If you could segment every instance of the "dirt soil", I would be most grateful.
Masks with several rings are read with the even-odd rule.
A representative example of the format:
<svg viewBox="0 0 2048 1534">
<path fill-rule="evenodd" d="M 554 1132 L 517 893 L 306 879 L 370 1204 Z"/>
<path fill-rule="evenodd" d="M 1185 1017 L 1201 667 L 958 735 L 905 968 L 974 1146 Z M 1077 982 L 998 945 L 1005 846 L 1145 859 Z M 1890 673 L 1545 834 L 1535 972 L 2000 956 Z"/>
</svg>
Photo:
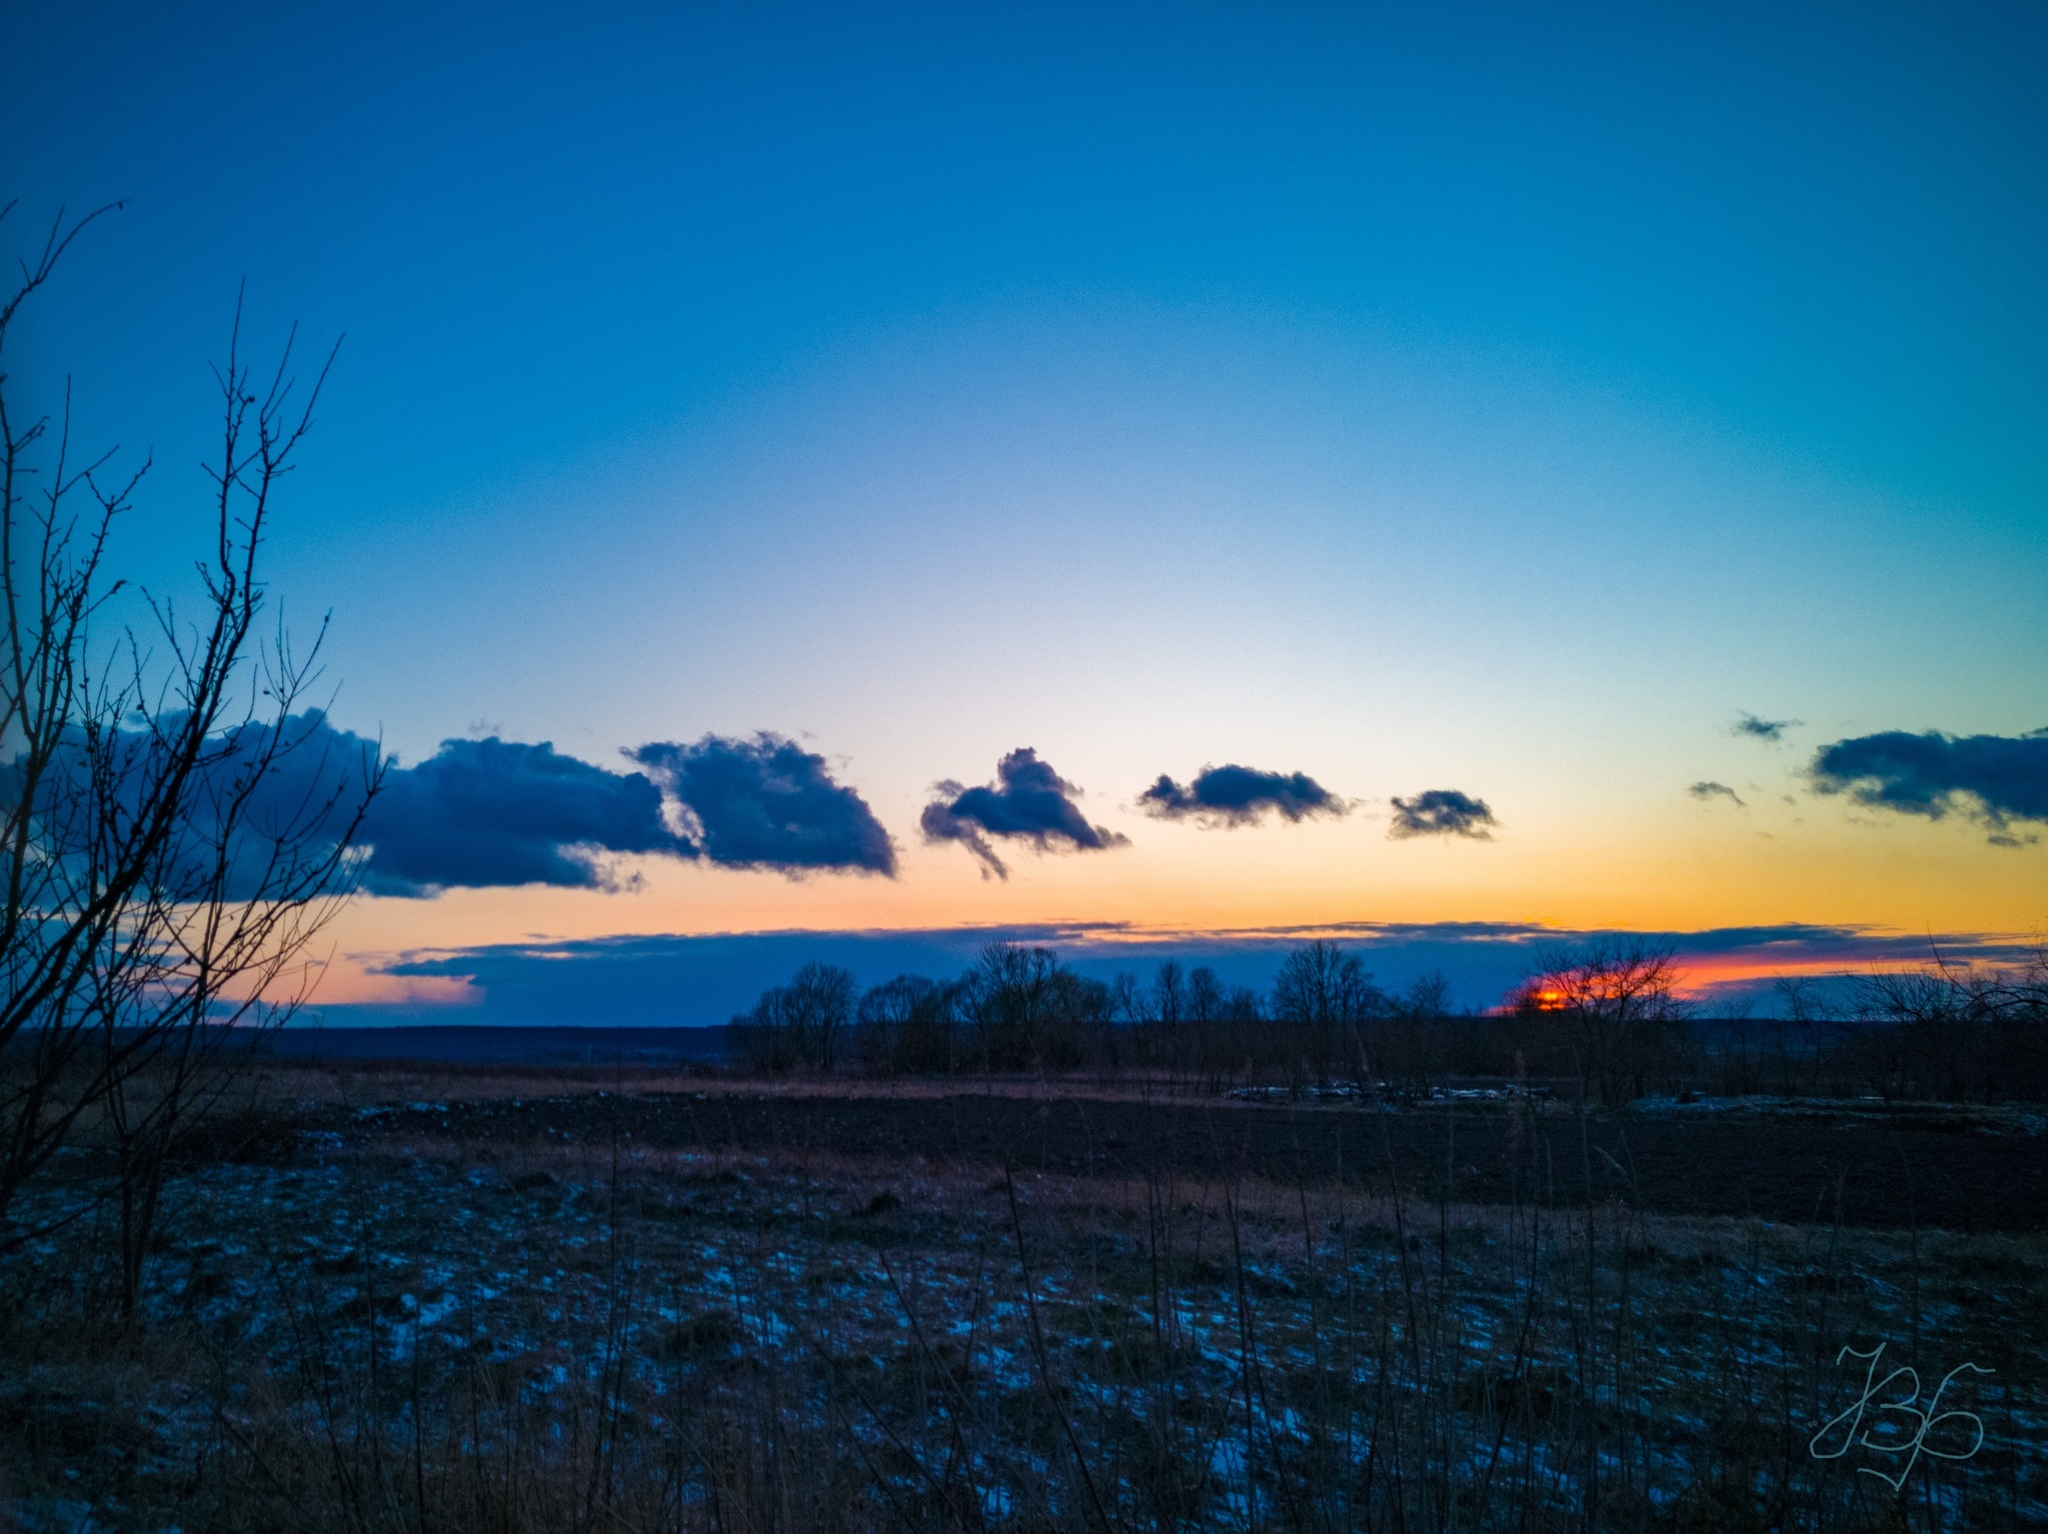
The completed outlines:
<svg viewBox="0 0 2048 1534">
<path fill-rule="evenodd" d="M 1909 1500 L 1941 1531 L 2048 1529 L 2048 1317 L 2040 1129 L 2027 1113 L 1731 1098 L 1642 1104 L 1612 1117 L 1496 1099 L 1399 1106 L 1145 1098 L 1113 1083 L 756 1082 L 405 1070 L 281 1074 L 243 1113 L 222 1115 L 173 1177 L 134 1319 L 113 1312 L 103 1165 L 82 1151 L 31 1192 L 32 1213 L 71 1218 L 0 1265 L 0 1530 L 539 1529 L 1446 1528 L 1573 1528 L 1812 1529 L 1868 1534 L 1922 1527 L 1873 1490 L 1897 1446 L 1848 1435 L 1864 1360 L 1898 1360 L 1934 1424 Z M 1811 1451 L 1833 1422 L 1841 1454 Z"/>
<path fill-rule="evenodd" d="M 1372 1111 L 1352 1106 L 1302 1107 L 993 1093 L 832 1095 L 714 1090 L 639 1094 L 597 1093 L 408 1105 L 367 1111 L 382 1129 L 489 1143 L 588 1145 L 618 1140 L 647 1148 L 815 1152 L 1081 1176 L 1261 1177 L 1284 1183 L 1330 1184 L 1473 1203 L 1621 1201 L 1658 1214 L 1746 1216 L 1883 1229 L 1936 1228 L 1965 1232 L 2018 1232 L 2048 1229 L 2048 1135 L 1996 1134 L 1908 1112 L 1881 1118 L 1666 1117 L 1577 1113 L 1558 1106 L 1518 1122 L 1496 1104 Z"/>
</svg>

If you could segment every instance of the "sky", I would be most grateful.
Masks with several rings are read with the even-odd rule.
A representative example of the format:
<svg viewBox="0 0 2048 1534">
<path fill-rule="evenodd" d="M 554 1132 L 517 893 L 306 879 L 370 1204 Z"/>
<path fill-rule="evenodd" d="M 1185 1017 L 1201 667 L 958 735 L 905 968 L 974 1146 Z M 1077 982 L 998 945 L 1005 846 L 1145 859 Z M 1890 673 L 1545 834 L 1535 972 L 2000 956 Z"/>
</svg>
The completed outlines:
<svg viewBox="0 0 2048 1534">
<path fill-rule="evenodd" d="M 326 1015 L 714 1022 L 801 948 L 837 943 L 864 971 L 948 964 L 991 935 L 1036 935 L 1099 967 L 1175 952 L 1260 963 L 1311 931 L 1363 947 L 1386 983 L 1441 962 L 1464 1005 L 1496 1001 L 1539 933 L 1668 933 L 1706 985 L 1876 961 L 1936 939 L 1996 958 L 2048 930 L 2048 288 L 2048 14 L 2014 6 L 879 7 L 16 7 L 0 79 L 0 246 L 26 253 L 55 216 L 112 202 L 9 341 L 10 391 L 49 403 L 70 379 L 75 437 L 156 456 L 114 560 L 153 589 L 178 592 L 203 544 L 211 378 L 245 281 L 245 344 L 272 357 L 296 322 L 302 379 L 345 336 L 267 553 L 272 598 L 301 636 L 326 618 L 324 724 L 395 759 L 359 898 L 326 934 Z"/>
</svg>

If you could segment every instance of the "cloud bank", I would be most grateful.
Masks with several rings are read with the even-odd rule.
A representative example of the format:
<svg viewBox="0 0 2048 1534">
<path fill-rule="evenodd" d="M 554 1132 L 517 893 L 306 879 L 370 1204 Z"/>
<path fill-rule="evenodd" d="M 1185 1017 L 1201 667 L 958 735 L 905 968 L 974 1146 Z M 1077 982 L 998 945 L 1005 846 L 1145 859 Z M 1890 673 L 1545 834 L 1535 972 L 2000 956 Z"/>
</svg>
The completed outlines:
<svg viewBox="0 0 2048 1534">
<path fill-rule="evenodd" d="M 1394 812 L 1388 836 L 1393 839 L 1407 839 L 1425 836 L 1454 836 L 1478 840 L 1491 840 L 1491 829 L 1499 824 L 1489 807 L 1484 801 L 1455 790 L 1428 790 L 1408 800 L 1397 796 L 1390 801 Z"/>
<path fill-rule="evenodd" d="M 1932 731 L 1921 734 L 1896 731 L 1840 740 L 1818 750 L 1811 768 L 1814 784 L 1821 793 L 1846 794 L 1860 805 L 1937 820 L 1958 812 L 1988 828 L 1991 844 L 2015 848 L 2023 839 L 2012 832 L 2013 822 L 2048 822 L 2048 728 L 2013 737 L 1982 735 L 1958 737 Z"/>
<path fill-rule="evenodd" d="M 1312 816 L 1342 817 L 1351 806 L 1303 773 L 1282 774 L 1231 764 L 1219 767 L 1205 767 L 1185 788 L 1165 774 L 1139 796 L 1139 806 L 1148 814 L 1167 819 L 1191 819 L 1201 825 L 1230 828 L 1254 824 L 1271 810 L 1293 823 Z"/>
<path fill-rule="evenodd" d="M 857 792 L 834 781 L 825 758 L 774 734 L 762 733 L 748 740 L 707 735 L 692 745 L 656 741 L 629 754 L 689 813 L 704 857 L 725 867 L 772 868 L 795 876 L 816 869 L 854 870 L 893 876 L 897 867 L 894 843 Z"/>
<path fill-rule="evenodd" d="M 319 1020 L 334 1026 L 447 1021 L 517 1025 L 710 1026 L 722 1024 L 803 963 L 816 959 L 850 968 L 865 986 L 905 973 L 948 979 L 970 966 L 983 945 L 996 941 L 1053 947 L 1078 973 L 1107 981 L 1120 972 L 1146 977 L 1160 960 L 1213 966 L 1226 984 L 1266 988 L 1287 952 L 1317 937 L 1357 953 L 1382 981 L 1398 986 L 1414 975 L 1442 971 L 1459 997 L 1486 1006 L 1509 994 L 1553 944 L 1575 945 L 1615 933 L 1523 922 L 1449 921 L 1157 931 L 1104 922 L 871 931 L 789 930 L 776 932 L 638 935 L 483 945 L 386 955 L 370 961 L 377 974 L 459 981 L 460 1000 L 320 1006 Z M 1733 1002 L 1753 993 L 1767 1009 L 1773 975 L 1842 973 L 1925 961 L 1935 949 L 1952 962 L 2019 963 L 2032 955 L 2032 941 L 2022 936 L 1970 932 L 1896 933 L 1852 925 L 1788 924 L 1626 934 L 1673 946 L 1695 992 Z"/>
<path fill-rule="evenodd" d="M 943 781 L 934 786 L 937 797 L 925 807 L 920 820 L 922 832 L 929 842 L 959 841 L 982 863 L 984 874 L 1007 879 L 1007 870 L 988 838 L 1001 837 L 1026 841 L 1041 851 L 1096 851 L 1127 844 L 1127 837 L 1087 822 L 1074 800 L 1081 790 L 1064 780 L 1030 748 L 1018 748 L 999 760 L 995 784 L 966 788 L 954 781 Z"/>
</svg>

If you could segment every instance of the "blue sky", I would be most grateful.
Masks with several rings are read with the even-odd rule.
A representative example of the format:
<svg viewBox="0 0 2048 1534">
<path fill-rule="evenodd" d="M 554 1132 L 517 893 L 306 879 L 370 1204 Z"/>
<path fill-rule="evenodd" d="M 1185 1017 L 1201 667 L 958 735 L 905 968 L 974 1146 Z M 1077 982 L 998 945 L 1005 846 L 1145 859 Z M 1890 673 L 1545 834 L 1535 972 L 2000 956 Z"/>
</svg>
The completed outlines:
<svg viewBox="0 0 2048 1534">
<path fill-rule="evenodd" d="M 365 903 L 342 928 L 364 971 L 399 950 L 608 935 L 1100 920 L 1236 927 L 1346 921 L 1535 921 L 1676 929 L 1790 921 L 2023 933 L 2048 922 L 2040 846 L 1989 847 L 1973 825 L 1815 797 L 1805 771 L 1825 743 L 1897 730 L 2018 737 L 2048 723 L 2048 195 L 2048 18 L 2036 7 L 885 8 L 77 7 L 25 11 L 0 69 L 0 157 L 13 249 L 58 207 L 132 199 L 80 245 L 10 361 L 26 387 L 72 374 L 85 438 L 156 446 L 160 468 L 118 551 L 128 570 L 173 588 L 196 542 L 208 379 L 242 277 L 255 341 L 348 337 L 272 551 L 274 590 L 302 625 L 331 609 L 335 719 L 418 763 L 445 737 L 495 733 L 624 771 L 623 748 L 772 729 L 825 756 L 905 849 L 896 879 L 651 869 L 638 895 L 549 889 Z M 1152 778 L 1227 762 L 1298 772 L 1369 805 L 1430 788 L 1479 794 L 1500 817 L 1491 843 L 1388 844 L 1384 817 L 1222 832 L 1147 824 L 1133 803 Z M 915 830 L 934 781 L 988 782 L 1000 755 L 1032 745 L 1128 848 L 1022 860 L 1003 882 Z M 1778 744 L 1728 734 L 1740 709 L 1802 722 Z"/>
</svg>

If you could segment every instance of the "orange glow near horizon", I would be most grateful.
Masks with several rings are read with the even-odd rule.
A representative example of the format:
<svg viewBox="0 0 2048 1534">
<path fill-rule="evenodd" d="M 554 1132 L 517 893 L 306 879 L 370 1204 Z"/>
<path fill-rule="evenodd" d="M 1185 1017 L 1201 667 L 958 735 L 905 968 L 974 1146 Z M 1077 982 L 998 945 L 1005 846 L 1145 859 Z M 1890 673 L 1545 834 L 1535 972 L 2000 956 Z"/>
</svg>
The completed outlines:
<svg viewBox="0 0 2048 1534">
<path fill-rule="evenodd" d="M 1176 948 L 1217 943 L 1324 939 L 1370 951 L 1377 931 L 1435 924 L 1452 918 L 1213 924 L 1121 924 L 1115 918 L 961 913 L 951 922 L 919 921 L 901 911 L 875 911 L 883 920 L 708 922 L 702 910 L 679 912 L 665 904 L 626 903 L 638 921 L 606 920 L 615 897 L 587 895 L 536 903 L 533 891 L 463 891 L 434 902 L 375 900 L 359 902 L 332 931 L 313 1001 L 321 1005 L 389 1005 L 458 1010 L 477 1004 L 482 994 L 458 976 L 397 976 L 379 971 L 400 953 L 570 942 L 616 936 L 704 936 L 801 931 L 909 932 L 1029 926 L 1084 929 L 1090 950 L 1128 949 L 1135 964 Z M 1917 958 L 1795 955 L 1761 946 L 1714 953 L 1686 953 L 1683 929 L 1667 929 L 1679 938 L 1678 990 L 1698 1000 L 1731 987 L 1788 978 L 1820 978 L 1904 967 Z M 1566 937 L 1576 930 L 1633 930 L 1550 921 L 1516 924 Z M 2019 945 L 2039 941 L 2037 933 L 1982 934 Z M 1911 933 L 1871 926 L 1865 933 L 1872 940 L 1895 940 Z M 1561 1007 L 1561 994 L 1547 989 L 1537 995 L 1539 1010 Z M 556 917 L 544 927 L 535 917 Z M 731 914 L 767 915 L 742 909 Z"/>
<path fill-rule="evenodd" d="M 326 967 L 316 1004 L 465 1005 L 479 993 L 455 977 L 403 977 L 377 972 L 400 953 L 636 936 L 1088 926 L 1090 944 L 1128 943 L 1135 963 L 1169 945 L 1292 937 L 1364 942 L 1369 926 L 1502 921 L 1526 929 L 1677 933 L 1798 923 L 1854 929 L 1894 945 L 1919 933 L 1975 934 L 2024 944 L 2048 927 L 2048 903 L 2028 854 L 1988 853 L 1944 826 L 1905 825 L 1878 836 L 1850 826 L 1781 827 L 1783 838 L 1726 839 L 1681 824 L 1607 825 L 1596 839 L 1531 813 L 1491 843 L 1418 846 L 1387 841 L 1384 826 L 1363 816 L 1323 825 L 1215 833 L 1128 819 L 1131 846 L 1099 854 L 1013 857 L 1010 880 L 984 879 L 960 849 L 904 845 L 897 879 L 823 874 L 803 878 L 644 859 L 624 892 L 535 887 L 454 889 L 434 899 L 358 899 L 324 936 Z M 1775 978 L 1868 971 L 1851 944 L 1843 957 L 1761 946 L 1679 955 L 1683 990 L 1695 996 Z"/>
</svg>

